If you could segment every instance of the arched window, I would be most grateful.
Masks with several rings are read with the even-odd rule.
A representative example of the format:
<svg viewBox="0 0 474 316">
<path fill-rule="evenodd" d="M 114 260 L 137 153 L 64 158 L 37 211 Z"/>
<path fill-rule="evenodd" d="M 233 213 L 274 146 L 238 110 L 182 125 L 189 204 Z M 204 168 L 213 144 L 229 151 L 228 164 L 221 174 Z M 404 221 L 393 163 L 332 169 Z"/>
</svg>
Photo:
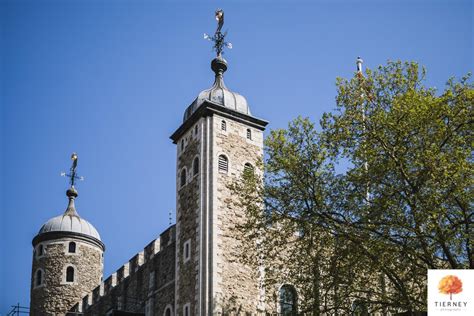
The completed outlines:
<svg viewBox="0 0 474 316">
<path fill-rule="evenodd" d="M 254 172 L 254 167 L 249 163 L 245 163 L 244 168 L 244 176 L 248 176 L 253 174 Z"/>
<path fill-rule="evenodd" d="M 186 183 L 186 168 L 183 168 L 180 175 L 180 187 L 183 187 Z"/>
<path fill-rule="evenodd" d="M 164 316 L 172 316 L 172 308 L 169 304 L 165 309 Z"/>
<path fill-rule="evenodd" d="M 252 134 L 250 129 L 247 129 L 247 139 L 251 139 L 250 140 L 252 139 Z"/>
<path fill-rule="evenodd" d="M 74 242 L 70 242 L 68 248 L 69 253 L 76 253 L 76 243 Z"/>
<path fill-rule="evenodd" d="M 182 139 L 181 142 L 181 151 L 185 150 L 184 149 L 184 139 Z"/>
<path fill-rule="evenodd" d="M 195 135 L 199 134 L 198 133 L 198 125 L 196 125 L 194 131 Z"/>
<path fill-rule="evenodd" d="M 193 163 L 193 174 L 194 176 L 198 174 L 199 172 L 199 158 L 197 157 L 195 157 Z"/>
<path fill-rule="evenodd" d="M 37 257 L 39 257 L 43 256 L 44 252 L 44 247 L 41 243 L 37 248 L 37 252 L 36 253 Z"/>
<path fill-rule="evenodd" d="M 223 172 L 227 173 L 228 171 L 228 158 L 224 155 L 220 155 L 218 158 L 218 168 L 219 172 Z"/>
<path fill-rule="evenodd" d="M 297 294 L 295 289 L 292 285 L 285 284 L 280 288 L 279 295 L 280 315 L 297 315 Z"/>
<path fill-rule="evenodd" d="M 43 284 L 43 271 L 40 269 L 38 269 L 35 274 L 34 283 L 35 287 L 39 286 Z"/>
<path fill-rule="evenodd" d="M 367 316 L 369 315 L 368 311 L 367 306 L 364 301 L 355 301 L 352 305 L 352 315 L 355 316 Z"/>
<path fill-rule="evenodd" d="M 66 272 L 66 282 L 74 282 L 74 268 L 72 266 L 68 266 L 70 267 L 67 267 Z"/>
<path fill-rule="evenodd" d="M 221 123 L 221 130 L 226 131 L 226 121 L 222 120 Z"/>
</svg>

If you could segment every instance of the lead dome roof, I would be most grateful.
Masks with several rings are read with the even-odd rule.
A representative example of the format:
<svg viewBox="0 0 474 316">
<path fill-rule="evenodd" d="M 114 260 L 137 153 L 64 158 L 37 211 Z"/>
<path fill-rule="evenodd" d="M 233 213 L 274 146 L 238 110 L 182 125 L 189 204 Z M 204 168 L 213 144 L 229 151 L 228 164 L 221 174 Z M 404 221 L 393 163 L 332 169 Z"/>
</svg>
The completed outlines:
<svg viewBox="0 0 474 316">
<path fill-rule="evenodd" d="M 215 73 L 215 80 L 213 85 L 211 88 L 201 91 L 198 96 L 193 102 L 185 111 L 183 121 L 184 123 L 205 101 L 209 101 L 213 103 L 233 110 L 250 116 L 251 114 L 246 98 L 241 95 L 228 89 L 225 84 L 223 78 L 223 74 L 227 69 L 227 63 L 225 59 L 219 56 L 211 61 L 211 68 Z"/>
<path fill-rule="evenodd" d="M 92 237 L 100 241 L 101 241 L 100 235 L 96 229 L 91 223 L 84 219 L 79 216 L 75 208 L 74 200 L 77 196 L 77 191 L 72 187 L 66 193 L 69 199 L 69 203 L 67 208 L 64 214 L 54 217 L 48 220 L 41 228 L 38 233 L 38 236 L 46 233 L 53 232 L 62 232 L 75 233 Z"/>
</svg>

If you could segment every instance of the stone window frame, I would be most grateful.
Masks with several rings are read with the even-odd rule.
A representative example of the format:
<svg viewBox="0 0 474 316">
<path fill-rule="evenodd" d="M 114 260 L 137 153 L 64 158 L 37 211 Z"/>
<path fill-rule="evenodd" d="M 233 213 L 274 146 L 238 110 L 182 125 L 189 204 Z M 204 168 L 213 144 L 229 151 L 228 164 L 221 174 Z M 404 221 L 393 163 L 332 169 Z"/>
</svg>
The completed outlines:
<svg viewBox="0 0 474 316">
<path fill-rule="evenodd" d="M 33 288 L 35 289 L 40 288 L 45 286 L 45 273 L 44 269 L 40 268 L 37 268 L 34 273 L 33 278 Z M 41 283 L 39 284 L 37 284 L 37 273 L 40 272 L 41 272 Z"/>
<path fill-rule="evenodd" d="M 178 175 L 179 190 L 180 189 L 181 189 L 186 186 L 186 185 L 188 182 L 188 178 L 187 169 L 186 167 L 182 167 L 179 172 Z M 182 179 L 183 173 L 183 171 L 185 176 L 184 183 L 183 183 Z"/>
<path fill-rule="evenodd" d="M 190 306 L 191 307 L 189 302 L 183 305 L 183 316 L 191 316 L 191 310 Z M 187 310 L 187 314 L 186 312 Z"/>
<path fill-rule="evenodd" d="M 254 164 L 253 164 L 249 161 L 245 161 L 243 165 L 242 174 L 243 174 L 248 170 L 250 169 L 245 169 L 249 167 L 250 167 L 252 172 L 255 174 L 256 170 L 256 168 Z"/>
<path fill-rule="evenodd" d="M 247 128 L 246 131 L 246 139 L 251 140 L 249 141 L 253 140 L 252 137 L 252 130 L 249 128 Z"/>
<path fill-rule="evenodd" d="M 199 175 L 201 170 L 200 161 L 199 155 L 195 155 L 193 159 L 192 168 L 192 175 L 193 179 Z M 197 161 L 197 173 L 195 168 L 196 163 L 196 159 Z"/>
<path fill-rule="evenodd" d="M 42 243 L 40 243 L 36 246 L 35 251 L 35 258 L 38 259 L 44 257 L 46 253 L 46 245 Z M 42 249 L 41 254 L 38 253 L 40 253 L 39 249 Z"/>
<path fill-rule="evenodd" d="M 281 303 L 280 293 L 283 287 L 289 287 L 292 289 L 293 293 L 295 296 L 293 305 L 292 305 L 295 310 L 296 308 L 296 312 L 298 312 L 298 292 L 296 288 L 293 283 L 288 282 L 284 282 L 286 283 L 280 283 L 282 284 L 278 287 L 277 294 L 277 311 L 280 315 L 282 312 L 281 307 L 282 301 Z"/>
<path fill-rule="evenodd" d="M 191 245 L 192 247 L 191 239 L 187 239 L 183 244 L 183 264 L 189 262 L 191 258 Z M 186 248 L 188 245 L 188 253 L 186 253 Z"/>
<path fill-rule="evenodd" d="M 220 152 L 222 153 L 218 153 L 217 158 L 217 168 L 218 173 L 224 174 L 228 175 L 231 165 L 230 160 L 227 154 Z M 227 161 L 227 170 L 224 171 L 224 170 L 220 168 L 219 164 L 219 160 L 221 156 L 225 157 Z"/>
<path fill-rule="evenodd" d="M 73 264 L 69 263 L 67 263 L 63 269 L 62 277 L 62 281 L 61 284 L 70 284 L 68 285 L 78 284 L 79 281 L 77 280 L 79 279 L 78 275 L 78 271 L 77 267 Z M 67 271 L 69 267 L 72 267 L 74 270 L 73 280 L 71 283 L 70 281 L 66 281 L 67 279 Z"/>
<path fill-rule="evenodd" d="M 227 123 L 223 118 L 220 122 L 220 123 L 219 127 L 220 126 L 219 130 L 222 132 L 227 132 Z"/>
<path fill-rule="evenodd" d="M 173 309 L 171 304 L 167 304 L 164 310 L 163 315 L 163 316 L 167 316 L 166 313 L 169 309 L 170 313 L 170 316 L 171 316 L 175 315 L 173 313 Z"/>
<path fill-rule="evenodd" d="M 193 135 L 196 136 L 198 136 L 199 132 L 198 134 L 199 130 L 199 124 L 197 124 L 199 123 L 195 124 L 193 131 Z"/>
<path fill-rule="evenodd" d="M 79 254 L 79 243 L 77 241 L 73 240 L 69 240 L 64 243 L 65 254 L 71 256 L 78 256 Z M 75 247 L 75 252 L 69 252 L 69 246 L 71 242 L 74 242 L 76 246 Z"/>
</svg>

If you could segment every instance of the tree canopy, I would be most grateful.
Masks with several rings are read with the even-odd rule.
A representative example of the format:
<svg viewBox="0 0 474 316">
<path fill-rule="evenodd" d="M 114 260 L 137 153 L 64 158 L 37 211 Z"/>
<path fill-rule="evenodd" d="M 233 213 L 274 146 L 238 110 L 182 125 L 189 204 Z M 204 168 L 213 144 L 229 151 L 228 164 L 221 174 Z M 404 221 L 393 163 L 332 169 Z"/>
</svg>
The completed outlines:
<svg viewBox="0 0 474 316">
<path fill-rule="evenodd" d="M 344 314 L 354 310 L 354 302 L 363 302 L 370 311 L 425 311 L 427 269 L 451 268 L 455 269 L 474 268 L 473 245 L 473 200 L 472 163 L 474 86 L 469 75 L 458 80 L 449 79 L 443 92 L 425 86 L 425 70 L 416 63 L 396 61 L 363 73 L 356 73 L 352 79 L 337 78 L 336 110 L 322 117 L 319 128 L 307 118 L 297 118 L 285 129 L 272 130 L 265 142 L 266 155 L 263 178 L 257 174 L 246 175 L 232 186 L 238 197 L 237 203 L 247 211 L 247 223 L 238 229 L 247 239 L 246 247 L 257 249 L 259 257 L 243 251 L 242 259 L 250 264 L 265 266 L 266 286 L 271 287 L 284 276 L 298 287 L 301 310 L 317 315 L 322 311 Z"/>
</svg>

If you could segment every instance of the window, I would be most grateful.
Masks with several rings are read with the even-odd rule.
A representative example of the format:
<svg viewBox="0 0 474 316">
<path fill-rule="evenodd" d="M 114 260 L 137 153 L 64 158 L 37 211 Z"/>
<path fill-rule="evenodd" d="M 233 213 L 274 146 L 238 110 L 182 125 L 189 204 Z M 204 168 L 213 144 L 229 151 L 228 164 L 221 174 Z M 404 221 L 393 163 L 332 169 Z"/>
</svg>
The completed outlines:
<svg viewBox="0 0 474 316">
<path fill-rule="evenodd" d="M 196 176 L 199 172 L 199 158 L 197 157 L 195 157 L 193 163 L 193 176 Z"/>
<path fill-rule="evenodd" d="M 180 175 L 180 187 L 183 187 L 186 183 L 186 168 L 183 168 Z"/>
<path fill-rule="evenodd" d="M 367 316 L 369 315 L 368 310 L 366 304 L 362 301 L 355 301 L 352 306 L 353 311 L 352 315 L 357 316 Z"/>
<path fill-rule="evenodd" d="M 295 288 L 291 285 L 285 284 L 280 288 L 279 295 L 280 315 L 297 315 L 297 296 Z"/>
<path fill-rule="evenodd" d="M 251 139 L 250 140 L 252 139 L 252 134 L 250 129 L 247 129 L 247 139 Z"/>
<path fill-rule="evenodd" d="M 40 269 L 38 269 L 35 274 L 34 279 L 34 286 L 37 287 L 42 285 L 43 283 L 43 271 Z"/>
<path fill-rule="evenodd" d="M 224 155 L 220 155 L 218 158 L 218 169 L 220 172 L 224 172 L 227 173 L 228 171 L 228 158 Z"/>
<path fill-rule="evenodd" d="M 72 266 L 68 266 L 70 267 L 67 267 L 66 272 L 66 282 L 74 282 L 74 268 Z"/>
<path fill-rule="evenodd" d="M 184 149 L 184 139 L 182 139 L 181 142 L 181 151 L 185 150 Z"/>
<path fill-rule="evenodd" d="M 164 316 L 172 316 L 172 311 L 170 306 L 167 306 L 164 313 Z"/>
<path fill-rule="evenodd" d="M 194 134 L 197 135 L 198 133 L 198 125 L 196 125 L 194 129 Z"/>
<path fill-rule="evenodd" d="M 183 312 L 184 316 L 190 316 L 190 303 L 186 303 L 188 304 L 185 304 L 183 308 Z"/>
<path fill-rule="evenodd" d="M 36 253 L 37 257 L 40 257 L 44 255 L 44 247 L 41 243 L 37 248 L 37 252 Z"/>
<path fill-rule="evenodd" d="M 69 253 L 76 253 L 76 243 L 74 242 L 70 242 L 69 245 L 68 249 Z"/>
<path fill-rule="evenodd" d="M 191 257 L 191 241 L 189 238 L 183 245 L 183 261 L 184 263 L 188 261 Z"/>
<path fill-rule="evenodd" d="M 245 163 L 244 168 L 244 176 L 248 176 L 252 175 L 254 171 L 254 167 L 249 163 Z"/>
<path fill-rule="evenodd" d="M 226 131 L 226 121 L 222 120 L 221 123 L 221 130 Z"/>
</svg>

